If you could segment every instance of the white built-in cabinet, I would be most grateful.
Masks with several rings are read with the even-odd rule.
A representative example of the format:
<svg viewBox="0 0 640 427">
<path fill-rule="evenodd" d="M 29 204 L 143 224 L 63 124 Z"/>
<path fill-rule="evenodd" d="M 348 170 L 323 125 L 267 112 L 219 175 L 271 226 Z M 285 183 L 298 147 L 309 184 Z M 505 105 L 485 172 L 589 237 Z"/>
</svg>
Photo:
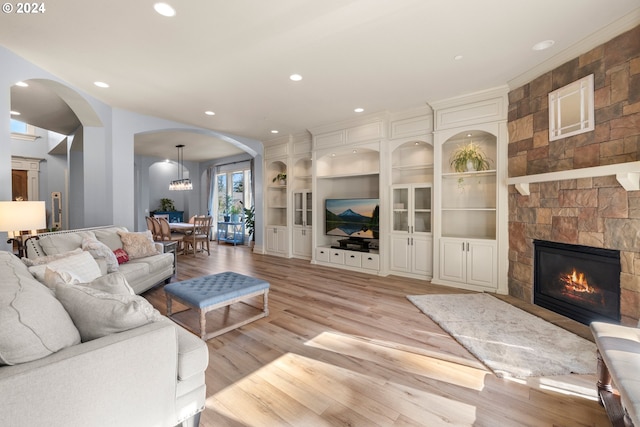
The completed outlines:
<svg viewBox="0 0 640 427">
<path fill-rule="evenodd" d="M 313 205 L 312 200 L 312 194 L 310 190 L 293 190 L 293 256 L 297 257 L 310 259 L 312 252 L 312 233 L 313 229 L 312 210 Z"/>
<path fill-rule="evenodd" d="M 431 122 L 416 121 L 415 117 L 391 122 L 397 138 L 399 129 L 405 129 L 400 138 L 391 142 L 391 167 L 389 244 L 390 248 L 388 269 L 393 274 L 427 280 L 432 278 L 433 249 L 432 226 L 432 189 L 434 156 L 431 135 L 426 134 Z M 398 125 L 405 124 L 421 125 L 407 136 L 407 129 Z"/>
<path fill-rule="evenodd" d="M 497 264 L 496 241 L 488 239 L 480 239 L 440 238 L 440 279 L 461 284 L 466 284 L 495 289 L 497 277 L 496 278 Z"/>
<path fill-rule="evenodd" d="M 431 212 L 432 188 L 431 184 L 401 184 L 392 186 L 391 233 L 390 240 L 391 248 L 389 269 L 395 272 L 408 273 L 431 277 L 432 271 L 432 255 Z"/>
<path fill-rule="evenodd" d="M 433 236 L 435 245 L 433 283 L 475 290 L 503 293 L 507 292 L 506 276 L 507 256 L 507 201 L 506 178 L 507 136 L 506 125 L 508 101 L 506 87 L 434 103 L 435 130 L 434 135 L 434 231 Z M 480 171 L 468 170 L 459 173 L 451 165 L 451 156 L 457 148 L 471 142 L 479 146 L 490 160 L 488 169 Z"/>
<path fill-rule="evenodd" d="M 265 232 L 265 237 L 266 251 L 272 255 L 287 256 L 288 246 L 288 228 L 283 226 L 267 226 Z"/>
<path fill-rule="evenodd" d="M 265 244 L 264 252 L 268 254 L 286 257 L 297 257 L 311 259 L 312 243 L 312 194 L 311 139 L 309 133 L 304 133 L 281 137 L 265 142 L 264 178 L 263 176 Z M 278 174 L 286 174 L 286 180 L 275 179 Z"/>
<path fill-rule="evenodd" d="M 503 87 L 432 103 L 428 106 L 397 113 L 378 113 L 311 129 L 308 135 L 283 137 L 265 144 L 265 216 L 266 253 L 283 256 L 305 258 L 316 264 L 386 276 L 390 274 L 427 280 L 440 284 L 474 290 L 506 293 L 507 261 L 507 121 L 507 88 Z M 338 247 L 340 237 L 327 235 L 325 228 L 325 200 L 341 198 L 379 198 L 380 230 L 368 253 Z M 489 170 L 457 172 L 450 166 L 450 155 L 459 145 L 469 141 L 479 144 L 492 160 Z M 270 182 L 280 171 L 287 171 L 286 185 Z"/>
</svg>

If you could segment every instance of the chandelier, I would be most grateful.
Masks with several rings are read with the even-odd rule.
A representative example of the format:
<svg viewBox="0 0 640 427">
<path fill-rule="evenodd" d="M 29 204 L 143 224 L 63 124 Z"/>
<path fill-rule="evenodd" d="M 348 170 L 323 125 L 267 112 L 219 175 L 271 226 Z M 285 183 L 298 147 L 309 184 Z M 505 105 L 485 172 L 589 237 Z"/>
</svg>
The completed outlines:
<svg viewBox="0 0 640 427">
<path fill-rule="evenodd" d="M 175 146 L 178 150 L 178 179 L 171 181 L 169 186 L 169 190 L 176 191 L 192 190 L 193 186 L 191 180 L 183 177 L 183 153 L 184 145 L 180 144 Z"/>
</svg>

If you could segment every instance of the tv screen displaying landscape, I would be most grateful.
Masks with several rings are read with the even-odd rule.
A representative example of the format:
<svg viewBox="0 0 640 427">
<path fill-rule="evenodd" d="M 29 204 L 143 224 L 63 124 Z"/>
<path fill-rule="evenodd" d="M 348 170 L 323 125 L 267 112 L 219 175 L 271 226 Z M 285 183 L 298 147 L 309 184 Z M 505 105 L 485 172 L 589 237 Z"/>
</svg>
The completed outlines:
<svg viewBox="0 0 640 427">
<path fill-rule="evenodd" d="M 378 238 L 379 228 L 379 199 L 366 199 L 325 199 L 325 234 L 333 236 L 339 236 L 357 238 Z"/>
</svg>

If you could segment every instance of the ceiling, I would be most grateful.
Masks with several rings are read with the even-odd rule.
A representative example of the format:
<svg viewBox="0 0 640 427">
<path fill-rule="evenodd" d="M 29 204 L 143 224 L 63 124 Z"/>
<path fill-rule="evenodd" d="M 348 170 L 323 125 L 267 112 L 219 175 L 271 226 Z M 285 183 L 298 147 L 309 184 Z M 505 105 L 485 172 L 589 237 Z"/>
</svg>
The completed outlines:
<svg viewBox="0 0 640 427">
<path fill-rule="evenodd" d="M 45 12 L 31 15 L 3 14 L 0 30 L 0 44 L 17 54 L 111 106 L 210 129 L 265 141 L 280 135 L 294 133 L 325 124 L 357 117 L 356 106 L 365 109 L 362 114 L 409 109 L 437 100 L 507 84 L 514 89 L 589 48 L 594 34 L 608 34 L 602 29 L 617 21 L 629 27 L 640 24 L 640 3 L 636 0 L 475 0 L 167 0 L 176 10 L 176 17 L 164 17 L 153 11 L 154 0 L 94 0 L 90 1 L 58 0 L 46 4 Z M 185 143 L 185 160 L 223 157 L 239 151 L 225 142 L 190 133 L 150 135 L 136 140 L 136 153 L 176 158 L 176 143 Z M 55 100 L 45 102 L 21 99 L 33 86 L 12 90 L 12 109 L 21 109 L 25 122 L 30 108 L 55 105 Z M 534 51 L 531 46 L 548 38 L 556 41 L 548 50 Z M 65 121 L 53 112 L 41 111 L 32 115 L 52 117 L 60 125 Z M 95 81 L 107 82 L 111 87 L 104 89 L 94 86 Z M 294 83 L 288 77 L 297 72 L 304 78 Z"/>
</svg>

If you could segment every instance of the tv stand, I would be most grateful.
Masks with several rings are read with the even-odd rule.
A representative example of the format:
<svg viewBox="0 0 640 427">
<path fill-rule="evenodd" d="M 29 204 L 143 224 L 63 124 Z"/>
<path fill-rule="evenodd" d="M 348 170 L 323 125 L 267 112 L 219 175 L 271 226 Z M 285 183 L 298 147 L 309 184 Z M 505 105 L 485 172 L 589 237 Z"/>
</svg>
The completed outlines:
<svg viewBox="0 0 640 427">
<path fill-rule="evenodd" d="M 353 238 L 349 238 L 345 239 L 338 240 L 339 246 L 331 246 L 332 248 L 362 252 L 370 252 L 369 245 L 369 241 L 362 239 Z"/>
</svg>

